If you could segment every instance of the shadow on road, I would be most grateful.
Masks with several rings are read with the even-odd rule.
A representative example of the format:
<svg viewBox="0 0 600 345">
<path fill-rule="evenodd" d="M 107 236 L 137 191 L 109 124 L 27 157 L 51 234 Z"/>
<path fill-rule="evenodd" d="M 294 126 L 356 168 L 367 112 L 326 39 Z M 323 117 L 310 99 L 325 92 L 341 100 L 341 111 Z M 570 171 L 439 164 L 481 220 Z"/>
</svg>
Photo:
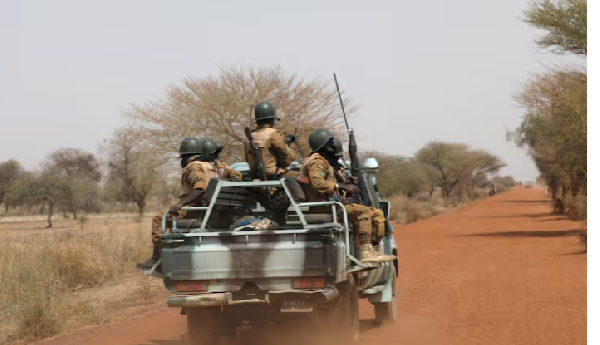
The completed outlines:
<svg viewBox="0 0 600 345">
<path fill-rule="evenodd" d="M 491 216 L 482 218 L 533 218 L 550 217 L 555 216 L 557 215 L 549 212 L 545 212 L 545 213 L 534 214 L 530 214 L 514 215 L 515 214 L 509 215 Z"/>
<path fill-rule="evenodd" d="M 185 336 L 183 337 L 185 338 L 178 340 L 149 340 L 149 342 L 145 342 L 138 345 L 190 345 L 188 340 L 187 340 Z"/>
<path fill-rule="evenodd" d="M 550 200 L 500 200 L 495 202 L 512 203 L 550 203 Z"/>
<path fill-rule="evenodd" d="M 540 222 L 549 222 L 558 221 L 569 220 L 566 216 L 562 216 L 560 217 L 559 217 L 547 219 L 537 220 Z"/>
<path fill-rule="evenodd" d="M 578 236 L 581 230 L 575 229 L 577 230 L 545 231 L 511 231 L 499 232 L 481 233 L 477 233 L 464 235 L 460 235 L 457 237 L 475 237 L 479 236 L 502 237 L 559 237 L 574 236 Z"/>
</svg>

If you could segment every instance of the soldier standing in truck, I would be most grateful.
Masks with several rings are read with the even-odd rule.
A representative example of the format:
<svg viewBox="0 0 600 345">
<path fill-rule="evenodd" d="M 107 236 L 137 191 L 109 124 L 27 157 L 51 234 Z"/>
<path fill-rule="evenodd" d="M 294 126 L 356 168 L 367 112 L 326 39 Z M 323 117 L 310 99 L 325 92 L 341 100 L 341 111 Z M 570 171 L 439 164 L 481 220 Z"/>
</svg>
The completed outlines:
<svg viewBox="0 0 600 345">
<path fill-rule="evenodd" d="M 275 123 L 278 118 L 273 104 L 269 102 L 260 102 L 255 107 L 255 122 L 257 126 L 252 132 L 252 137 L 258 148 L 267 179 L 277 179 L 284 175 L 287 168 L 295 158 L 295 152 L 288 145 L 283 134 L 275 128 Z M 255 161 L 250 143 L 246 140 L 245 147 L 245 159 L 249 164 L 252 178 L 260 178 L 260 174 L 257 170 L 257 165 Z"/>
</svg>

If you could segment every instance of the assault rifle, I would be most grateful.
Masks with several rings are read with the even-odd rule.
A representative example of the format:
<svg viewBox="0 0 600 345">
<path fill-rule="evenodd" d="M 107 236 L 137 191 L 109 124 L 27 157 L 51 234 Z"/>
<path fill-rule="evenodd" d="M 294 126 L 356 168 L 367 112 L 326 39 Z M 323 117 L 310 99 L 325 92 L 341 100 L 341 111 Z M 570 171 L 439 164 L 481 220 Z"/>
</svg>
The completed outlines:
<svg viewBox="0 0 600 345">
<path fill-rule="evenodd" d="M 254 174 L 253 178 L 256 178 L 257 173 L 261 174 L 264 181 L 268 181 L 267 180 L 265 169 L 260 155 L 260 152 L 256 145 L 252 136 L 251 131 L 249 127 L 245 127 L 245 135 L 249 141 L 250 144 L 254 155 L 255 165 L 254 170 Z"/>
<path fill-rule="evenodd" d="M 334 74 L 334 78 L 340 102 L 345 122 L 349 137 L 349 145 L 348 147 L 351 165 L 350 173 L 352 177 L 358 177 L 358 185 L 360 189 L 360 194 L 355 196 L 354 197 L 358 203 L 366 206 L 371 207 L 372 205 L 364 178 L 364 177 L 361 171 L 360 164 L 357 154 L 357 146 L 353 130 L 349 127 L 339 86 L 335 73 Z"/>
</svg>

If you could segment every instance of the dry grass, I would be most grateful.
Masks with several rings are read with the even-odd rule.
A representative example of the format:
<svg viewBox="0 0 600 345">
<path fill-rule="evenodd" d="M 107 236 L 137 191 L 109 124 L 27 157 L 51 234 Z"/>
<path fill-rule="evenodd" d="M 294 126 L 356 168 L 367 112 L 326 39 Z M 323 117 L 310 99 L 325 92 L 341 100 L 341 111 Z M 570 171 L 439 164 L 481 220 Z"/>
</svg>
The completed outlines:
<svg viewBox="0 0 600 345">
<path fill-rule="evenodd" d="M 0 343 L 25 343 L 52 336 L 88 325 L 95 325 L 111 321 L 112 310 L 120 299 L 138 300 L 130 306 L 151 304 L 159 291 L 155 287 L 161 280 L 140 279 L 141 272 L 135 269 L 135 263 L 150 255 L 150 219 L 138 223 L 131 216 L 127 222 L 121 218 L 113 219 L 108 217 L 92 219 L 87 217 L 79 221 L 59 221 L 55 230 L 44 229 L 44 222 L 19 224 L 15 223 L 3 223 L 0 227 L 0 287 L 0 338 Z M 129 286 L 120 290 L 119 286 Z"/>
<path fill-rule="evenodd" d="M 401 225 L 409 224 L 421 220 L 449 212 L 467 203 L 483 198 L 487 196 L 487 191 L 483 190 L 477 190 L 471 195 L 466 195 L 458 197 L 452 197 L 447 200 L 441 197 L 441 193 L 438 189 L 431 197 L 428 193 L 419 193 L 416 197 L 410 198 L 403 195 L 397 195 L 389 199 L 392 205 L 390 219 Z"/>
</svg>

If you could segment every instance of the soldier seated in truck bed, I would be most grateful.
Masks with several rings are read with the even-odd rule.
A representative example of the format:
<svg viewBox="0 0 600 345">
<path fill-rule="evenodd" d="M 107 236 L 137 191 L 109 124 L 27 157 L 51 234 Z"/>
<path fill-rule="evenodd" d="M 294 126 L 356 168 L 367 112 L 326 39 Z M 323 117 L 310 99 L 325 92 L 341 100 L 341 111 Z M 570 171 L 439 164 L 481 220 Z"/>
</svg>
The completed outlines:
<svg viewBox="0 0 600 345">
<path fill-rule="evenodd" d="M 338 183 L 332 164 L 336 164 L 340 157 L 336 155 L 333 133 L 325 129 L 317 129 L 309 135 L 309 145 L 312 151 L 310 155 L 302 165 L 298 181 L 304 184 L 305 191 L 309 202 L 326 201 L 333 196 L 339 198 L 339 192 L 343 191 L 355 194 L 359 192 L 358 185 L 347 183 Z M 349 220 L 355 224 L 355 228 L 359 233 L 359 240 L 361 248 L 361 254 L 360 261 L 367 262 L 386 262 L 395 260 L 394 255 L 384 255 L 374 250 L 371 241 L 373 231 L 372 214 L 371 209 L 363 205 L 343 201 Z M 319 210 L 311 210 L 311 212 L 319 212 Z"/>
<path fill-rule="evenodd" d="M 239 181 L 242 179 L 242 173 L 232 169 L 225 163 L 219 159 L 219 154 L 222 149 L 216 142 L 211 139 L 198 140 L 197 138 L 186 138 L 182 140 L 179 150 L 182 170 L 180 202 L 169 209 L 169 216 L 168 220 L 171 221 L 171 215 L 182 216 L 186 216 L 186 211 L 180 211 L 180 207 L 189 206 L 196 206 L 200 203 L 209 181 L 215 177 L 224 177 Z M 152 257 L 144 262 L 137 264 L 137 268 L 147 270 L 151 269 L 158 261 L 161 257 L 161 248 L 162 220 L 164 212 L 160 212 L 152 218 L 152 232 L 153 252 Z M 159 267 L 156 268 L 160 271 Z"/>
</svg>

